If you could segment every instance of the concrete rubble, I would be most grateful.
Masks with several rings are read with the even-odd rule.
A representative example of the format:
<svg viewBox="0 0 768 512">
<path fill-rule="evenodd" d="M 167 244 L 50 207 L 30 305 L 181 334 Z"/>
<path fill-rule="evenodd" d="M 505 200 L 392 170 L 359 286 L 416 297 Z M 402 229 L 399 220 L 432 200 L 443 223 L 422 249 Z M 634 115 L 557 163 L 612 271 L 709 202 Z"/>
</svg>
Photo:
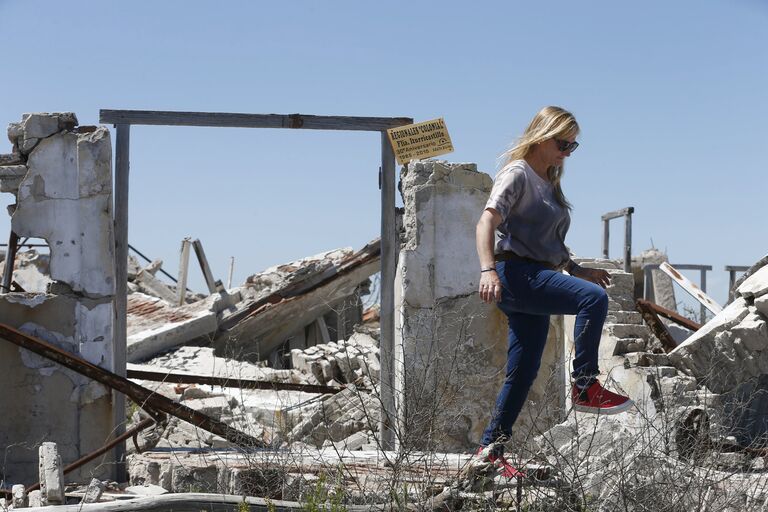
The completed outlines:
<svg viewBox="0 0 768 512">
<path fill-rule="evenodd" d="M 208 294 L 196 294 L 162 276 L 162 261 L 128 260 L 127 370 L 134 381 L 171 400 L 177 413 L 182 404 L 258 440 L 259 448 L 247 449 L 171 415 L 139 433 L 126 445 L 129 482 L 110 482 L 112 460 L 64 475 L 63 466 L 101 446 L 110 435 L 115 417 L 110 389 L 9 343 L 0 343 L 0 374 L 15 384 L 16 402 L 0 418 L 0 445 L 7 454 L 1 477 L 7 490 L 1 509 L 78 504 L 83 510 L 125 497 L 157 504 L 186 499 L 200 507 L 217 492 L 220 506 L 235 507 L 238 499 L 343 502 L 345 507 L 417 504 L 424 511 L 510 507 L 533 510 L 624 509 L 756 510 L 768 502 L 768 256 L 759 261 L 736 285 L 732 302 L 696 332 L 678 332 L 676 349 L 660 344 L 637 313 L 634 299 L 648 294 L 658 305 L 675 310 L 673 283 L 657 270 L 645 287 L 643 265 L 666 262 L 667 256 L 653 249 L 635 257 L 631 274 L 618 261 L 575 257 L 582 265 L 610 272 L 609 313 L 600 347 L 600 380 L 632 397 L 637 407 L 614 417 L 592 416 L 570 411 L 568 370 L 573 354 L 573 317 L 553 316 L 542 366 L 508 448 L 509 460 L 526 473 L 527 478 L 502 478 L 499 463 L 468 454 L 476 447 L 503 375 L 506 347 L 506 320 L 496 307 L 478 301 L 473 228 L 493 182 L 473 164 L 428 160 L 409 163 L 401 174 L 402 216 L 395 293 L 395 396 L 398 415 L 396 453 L 379 450 L 381 366 L 378 308 L 363 311 L 362 300 L 381 261 L 378 239 L 358 250 L 338 249 L 269 268 L 232 290 L 209 284 Z M 27 114 L 7 130 L 13 151 L 0 157 L 0 191 L 13 194 L 12 231 L 22 239 L 43 239 L 49 248 L 8 253 L 10 279 L 22 291 L 0 294 L 0 321 L 49 342 L 109 371 L 113 368 L 114 270 L 110 133 L 105 127 L 81 127 L 72 113 Z M 130 429 L 155 412 L 129 403 Z M 220 379 L 217 384 L 199 383 L 201 377 Z"/>
</svg>

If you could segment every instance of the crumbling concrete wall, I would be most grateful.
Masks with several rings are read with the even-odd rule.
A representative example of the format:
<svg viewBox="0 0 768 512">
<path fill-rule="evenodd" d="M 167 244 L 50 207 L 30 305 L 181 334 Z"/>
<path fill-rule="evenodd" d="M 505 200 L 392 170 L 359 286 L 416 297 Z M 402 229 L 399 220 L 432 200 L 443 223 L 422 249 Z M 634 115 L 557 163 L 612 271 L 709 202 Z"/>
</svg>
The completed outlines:
<svg viewBox="0 0 768 512">
<path fill-rule="evenodd" d="M 34 335 L 106 369 L 113 369 L 114 248 L 112 210 L 111 142 L 108 129 L 92 127 L 77 127 L 77 120 L 73 113 L 55 114 L 25 114 L 21 122 L 11 124 L 7 133 L 13 145 L 12 153 L 0 156 L 0 190 L 16 194 L 16 204 L 10 207 L 12 229 L 19 237 L 45 238 L 50 248 L 50 276 L 53 281 L 45 293 L 6 293 L 0 296 L 0 321 Z M 4 414 L 0 415 L 0 447 L 4 449 L 3 475 L 7 483 L 28 483 L 37 480 L 37 447 L 44 441 L 57 442 L 64 464 L 69 463 L 104 444 L 112 430 L 112 399 L 108 389 L 60 366 L 0 340 L 0 377 L 4 389 L 13 391 L 13 399 L 5 402 Z M 101 476 L 110 474 L 110 464 L 87 470 Z"/>
<path fill-rule="evenodd" d="M 429 160 L 415 163 L 402 170 L 401 189 L 405 210 L 403 221 L 404 230 L 395 286 L 395 343 L 398 352 L 396 377 L 399 415 L 402 419 L 400 441 L 418 446 L 449 450 L 465 450 L 477 444 L 488 421 L 503 378 L 507 351 L 507 320 L 494 305 L 484 304 L 477 295 L 479 272 L 475 243 L 475 225 L 486 203 L 492 184 L 491 176 L 477 171 L 475 164 L 456 164 Z M 562 393 L 552 392 L 563 382 L 561 377 L 552 378 L 549 368 L 561 373 L 562 364 L 555 361 L 562 358 L 562 318 L 553 317 L 553 326 L 539 376 L 529 396 L 530 401 L 541 405 L 545 397 L 554 397 L 556 402 L 551 419 L 529 409 L 523 410 L 515 433 L 526 433 L 529 421 L 538 422 L 538 428 L 548 428 L 560 415 Z"/>
</svg>

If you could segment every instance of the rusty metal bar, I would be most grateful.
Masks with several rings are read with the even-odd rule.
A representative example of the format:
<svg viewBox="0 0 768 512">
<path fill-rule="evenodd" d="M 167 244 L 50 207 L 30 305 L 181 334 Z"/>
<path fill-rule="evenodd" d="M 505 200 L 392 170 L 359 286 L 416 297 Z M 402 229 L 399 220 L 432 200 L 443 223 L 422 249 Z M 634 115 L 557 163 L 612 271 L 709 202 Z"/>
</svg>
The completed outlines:
<svg viewBox="0 0 768 512">
<path fill-rule="evenodd" d="M 645 322 L 653 333 L 661 342 L 664 349 L 667 353 L 673 350 L 677 347 L 677 343 L 674 339 L 653 308 L 649 307 L 649 302 L 642 299 L 636 299 L 636 308 L 641 314 Z"/>
<path fill-rule="evenodd" d="M 702 325 L 678 314 L 678 313 L 665 308 L 647 300 L 637 299 L 636 301 L 637 305 L 641 304 L 660 316 L 672 321 L 690 330 L 695 331 L 699 330 Z"/>
<path fill-rule="evenodd" d="M 264 447 L 262 442 L 221 422 L 132 382 L 127 379 L 93 364 L 46 342 L 24 333 L 4 324 L 0 323 L 0 337 L 12 343 L 53 361 L 78 373 L 103 384 L 125 395 L 142 407 L 147 406 L 153 410 L 163 412 L 188 422 L 204 430 L 220 436 L 234 444 L 245 447 Z"/>
<path fill-rule="evenodd" d="M 197 384 L 248 389 L 287 390 L 314 393 L 337 393 L 345 389 L 344 387 L 291 383 L 286 383 L 246 379 L 175 373 L 171 373 L 132 369 L 128 368 L 127 373 L 128 378 L 179 384 Z M 364 388 L 357 387 L 361 391 L 368 391 Z"/>
<path fill-rule="evenodd" d="M 154 418 L 145 418 L 135 426 L 100 448 L 86 455 L 66 466 L 63 470 L 64 475 L 80 467 L 106 453 L 117 445 L 130 438 L 139 432 L 157 423 Z M 40 481 L 27 489 L 27 493 L 40 488 Z"/>
</svg>

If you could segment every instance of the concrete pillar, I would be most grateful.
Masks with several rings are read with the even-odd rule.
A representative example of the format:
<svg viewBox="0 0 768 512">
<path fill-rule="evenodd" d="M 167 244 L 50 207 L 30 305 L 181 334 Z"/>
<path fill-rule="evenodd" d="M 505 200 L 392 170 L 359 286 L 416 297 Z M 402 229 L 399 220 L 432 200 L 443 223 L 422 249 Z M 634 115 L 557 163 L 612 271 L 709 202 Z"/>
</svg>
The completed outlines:
<svg viewBox="0 0 768 512">
<path fill-rule="evenodd" d="M 50 442 L 44 442 L 39 448 L 39 480 L 43 506 L 50 505 L 59 505 L 65 503 L 65 489 L 63 473 L 63 467 L 56 443 Z"/>
<path fill-rule="evenodd" d="M 398 357 L 397 385 L 398 409 L 402 442 L 418 447 L 461 451 L 470 449 L 477 444 L 488 421 L 504 375 L 507 346 L 507 318 L 493 305 L 484 304 L 477 293 L 480 273 L 475 246 L 475 226 L 485 206 L 492 184 L 491 176 L 477 171 L 475 164 L 455 164 L 432 160 L 412 163 L 401 174 L 401 186 L 405 211 L 403 220 L 404 234 L 397 268 L 395 309 L 396 313 L 395 339 Z M 535 404 L 525 407 L 514 433 L 523 439 L 535 428 L 543 430 L 560 420 L 562 412 L 562 356 L 563 352 L 562 319 L 554 316 L 548 346 L 539 376 L 528 398 Z"/>
<path fill-rule="evenodd" d="M 50 283 L 47 293 L 8 293 L 0 295 L 0 321 L 43 339 L 107 369 L 112 369 L 113 307 L 115 289 L 112 202 L 111 145 L 108 129 L 101 127 L 76 127 L 77 121 L 72 113 L 26 115 L 13 131 L 12 143 L 27 171 L 15 188 L 16 204 L 11 221 L 12 230 L 21 237 L 43 238 L 50 246 Z M 29 441 L 57 442 L 60 456 L 66 464 L 101 446 L 113 430 L 111 393 L 103 386 L 51 362 L 4 342 L 0 342 L 0 384 L 14 389 L 14 403 L 19 405 L 0 416 L 0 446 L 6 446 L 6 482 L 34 481 L 37 477 L 37 456 Z M 83 472 L 107 476 L 112 465 L 106 463 L 99 467 L 85 467 Z M 80 473 L 74 472 L 72 479 L 79 479 Z"/>
</svg>

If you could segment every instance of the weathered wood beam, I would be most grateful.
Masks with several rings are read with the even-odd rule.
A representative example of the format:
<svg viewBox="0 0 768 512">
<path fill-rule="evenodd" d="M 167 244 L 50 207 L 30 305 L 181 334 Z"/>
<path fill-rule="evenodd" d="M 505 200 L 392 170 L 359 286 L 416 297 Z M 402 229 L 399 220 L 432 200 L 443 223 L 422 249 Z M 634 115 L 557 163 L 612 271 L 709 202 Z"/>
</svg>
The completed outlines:
<svg viewBox="0 0 768 512">
<path fill-rule="evenodd" d="M 257 114 L 235 113 L 122 110 L 101 109 L 99 122 L 107 124 L 185 126 L 252 128 L 274 128 L 363 131 L 383 131 L 388 129 L 413 123 L 413 119 L 404 117 L 364 117 L 342 116 L 323 116 L 296 114 Z"/>
<path fill-rule="evenodd" d="M 677 269 L 666 262 L 662 262 L 659 267 L 662 271 L 668 275 L 687 292 L 692 296 L 711 312 L 717 314 L 722 311 L 722 307 L 718 304 L 701 289 L 680 273 Z M 684 268 L 684 266 L 680 264 L 679 268 Z"/>
</svg>

